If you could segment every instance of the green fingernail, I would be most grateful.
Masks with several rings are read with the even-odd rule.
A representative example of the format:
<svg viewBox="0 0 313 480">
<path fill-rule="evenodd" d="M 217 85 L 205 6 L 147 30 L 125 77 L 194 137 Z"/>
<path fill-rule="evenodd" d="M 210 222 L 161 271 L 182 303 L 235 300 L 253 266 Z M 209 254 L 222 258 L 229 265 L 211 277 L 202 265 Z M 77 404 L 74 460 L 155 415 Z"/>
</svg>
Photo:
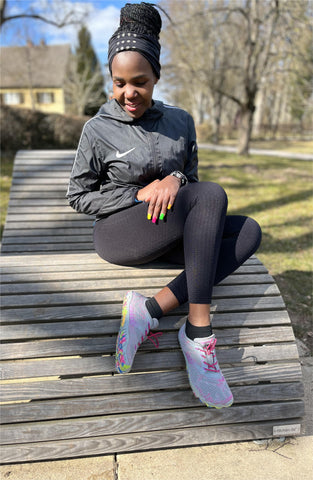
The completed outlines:
<svg viewBox="0 0 313 480">
<path fill-rule="evenodd" d="M 147 214 L 147 219 L 150 220 L 151 220 L 152 217 L 151 214 Z"/>
<path fill-rule="evenodd" d="M 162 212 L 159 217 L 160 220 L 163 220 L 165 216 L 164 212 L 163 214 Z"/>
</svg>

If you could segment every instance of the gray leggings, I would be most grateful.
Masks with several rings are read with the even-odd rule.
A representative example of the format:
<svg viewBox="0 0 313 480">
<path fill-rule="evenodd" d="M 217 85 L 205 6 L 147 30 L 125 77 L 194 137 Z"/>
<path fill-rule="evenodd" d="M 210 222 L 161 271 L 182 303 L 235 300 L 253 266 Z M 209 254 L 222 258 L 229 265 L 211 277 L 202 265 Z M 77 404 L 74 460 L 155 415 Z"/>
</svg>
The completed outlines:
<svg viewBox="0 0 313 480">
<path fill-rule="evenodd" d="M 97 221 L 94 228 L 94 245 L 99 256 L 111 263 L 128 266 L 144 264 L 159 259 L 184 266 L 185 270 L 167 285 L 181 304 L 186 302 L 202 304 L 211 304 L 213 286 L 233 272 L 257 250 L 261 241 L 261 229 L 253 219 L 243 216 L 226 216 L 227 198 L 225 191 L 218 184 L 210 182 L 189 183 L 179 189 L 174 205 L 163 221 L 159 220 L 154 224 L 147 219 L 148 204 L 140 203 Z"/>
</svg>

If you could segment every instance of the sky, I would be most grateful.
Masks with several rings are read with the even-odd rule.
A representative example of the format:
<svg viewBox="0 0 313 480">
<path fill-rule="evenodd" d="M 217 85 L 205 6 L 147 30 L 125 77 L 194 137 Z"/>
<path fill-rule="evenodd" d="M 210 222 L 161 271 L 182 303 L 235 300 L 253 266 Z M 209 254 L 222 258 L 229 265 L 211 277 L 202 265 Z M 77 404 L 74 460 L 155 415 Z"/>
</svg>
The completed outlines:
<svg viewBox="0 0 313 480">
<path fill-rule="evenodd" d="M 66 0 L 62 2 L 68 8 L 74 5 L 76 9 L 89 11 L 89 13 L 85 18 L 87 27 L 91 33 L 92 43 L 101 63 L 106 63 L 107 49 L 108 40 L 118 26 L 120 10 L 126 3 L 137 3 L 141 0 Z M 77 40 L 77 26 L 72 25 L 60 29 L 51 25 L 37 20 L 20 19 L 8 22 L 5 26 L 1 35 L 1 46 L 24 45 L 29 37 L 35 44 L 43 40 L 48 44 L 70 43 L 74 47 Z M 28 11 L 34 8 L 38 11 L 40 6 L 51 5 L 51 1 L 43 0 L 7 0 L 8 9 L 7 13 L 17 13 L 23 11 Z M 56 8 L 58 5 L 58 0 L 54 0 L 52 3 Z M 156 1 L 149 3 L 158 3 Z"/>
<path fill-rule="evenodd" d="M 127 3 L 140 3 L 141 0 L 62 0 L 62 5 L 69 9 L 74 5 L 76 9 L 88 12 L 85 18 L 85 23 L 91 34 L 92 44 L 95 51 L 102 66 L 107 63 L 107 52 L 108 40 L 117 28 L 119 23 L 120 9 Z M 77 42 L 77 35 L 79 27 L 71 25 L 62 28 L 58 28 L 44 22 L 32 19 L 18 19 L 7 22 L 4 26 L 1 32 L 1 46 L 8 46 L 25 45 L 28 38 L 35 44 L 39 44 L 42 39 L 49 45 L 55 44 L 70 43 L 73 49 Z M 48 14 L 51 14 L 51 4 L 56 10 L 59 6 L 59 0 L 7 0 L 7 15 L 28 11 L 34 8 L 37 12 L 40 7 L 48 9 Z M 158 4 L 159 0 L 144 0 L 150 3 Z M 161 91 L 159 86 L 159 97 L 160 99 Z"/>
</svg>

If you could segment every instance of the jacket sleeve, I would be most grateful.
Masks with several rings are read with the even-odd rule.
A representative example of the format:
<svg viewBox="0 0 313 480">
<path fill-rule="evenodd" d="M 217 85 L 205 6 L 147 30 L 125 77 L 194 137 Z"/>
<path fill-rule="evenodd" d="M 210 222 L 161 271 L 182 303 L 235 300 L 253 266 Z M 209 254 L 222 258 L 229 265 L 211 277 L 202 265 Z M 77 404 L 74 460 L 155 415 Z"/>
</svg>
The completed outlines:
<svg viewBox="0 0 313 480">
<path fill-rule="evenodd" d="M 135 197 L 138 190 L 137 186 L 117 185 L 112 182 L 106 182 L 105 165 L 101 158 L 96 153 L 95 148 L 88 135 L 88 129 L 85 124 L 79 144 L 72 170 L 68 186 L 67 197 L 71 207 L 80 213 L 95 215 L 100 217 L 131 206 L 135 204 Z"/>
<path fill-rule="evenodd" d="M 192 117 L 188 114 L 188 147 L 187 158 L 184 169 L 184 173 L 188 179 L 189 182 L 199 182 L 198 175 L 198 149 L 196 139 L 196 134 L 194 122 Z"/>
</svg>

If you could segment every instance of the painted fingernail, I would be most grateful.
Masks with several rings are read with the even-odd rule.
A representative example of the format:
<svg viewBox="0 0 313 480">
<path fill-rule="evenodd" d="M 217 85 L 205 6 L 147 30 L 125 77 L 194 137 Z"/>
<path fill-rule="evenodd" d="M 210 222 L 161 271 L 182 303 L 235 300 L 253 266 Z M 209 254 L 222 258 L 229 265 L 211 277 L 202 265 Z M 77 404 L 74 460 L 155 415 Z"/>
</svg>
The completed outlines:
<svg viewBox="0 0 313 480">
<path fill-rule="evenodd" d="M 163 214 L 162 212 L 159 217 L 160 220 L 163 220 L 165 216 L 164 212 Z"/>
<path fill-rule="evenodd" d="M 147 214 L 147 219 L 150 220 L 151 220 L 152 217 L 151 214 Z"/>
<path fill-rule="evenodd" d="M 155 217 L 153 217 L 152 222 L 153 223 L 155 224 L 157 220 L 157 218 Z"/>
<path fill-rule="evenodd" d="M 167 208 L 169 211 L 171 209 L 172 205 L 170 203 Z"/>
</svg>

